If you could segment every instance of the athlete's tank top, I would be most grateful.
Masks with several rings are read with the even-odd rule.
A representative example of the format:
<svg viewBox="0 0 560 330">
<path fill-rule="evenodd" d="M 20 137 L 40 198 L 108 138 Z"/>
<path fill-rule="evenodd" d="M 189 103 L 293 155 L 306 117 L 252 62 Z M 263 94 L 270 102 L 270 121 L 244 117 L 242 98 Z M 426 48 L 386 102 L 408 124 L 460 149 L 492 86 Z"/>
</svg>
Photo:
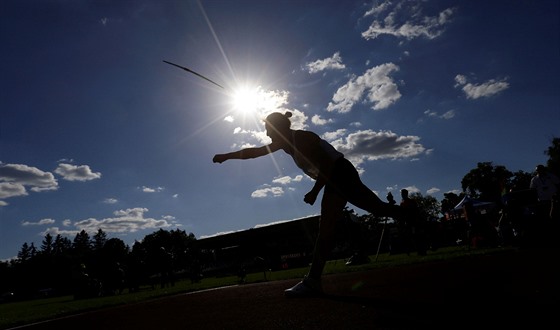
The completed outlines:
<svg viewBox="0 0 560 330">
<path fill-rule="evenodd" d="M 292 157 L 297 166 L 304 171 L 307 175 L 316 180 L 318 178 L 320 171 L 318 161 L 317 159 L 310 159 L 301 153 L 299 150 L 295 136 L 296 131 L 292 131 L 292 145 L 294 150 L 291 154 Z M 337 151 L 331 144 L 324 140 L 320 138 L 319 146 L 321 150 L 328 158 L 334 162 L 338 159 L 343 157 L 343 154 Z"/>
</svg>

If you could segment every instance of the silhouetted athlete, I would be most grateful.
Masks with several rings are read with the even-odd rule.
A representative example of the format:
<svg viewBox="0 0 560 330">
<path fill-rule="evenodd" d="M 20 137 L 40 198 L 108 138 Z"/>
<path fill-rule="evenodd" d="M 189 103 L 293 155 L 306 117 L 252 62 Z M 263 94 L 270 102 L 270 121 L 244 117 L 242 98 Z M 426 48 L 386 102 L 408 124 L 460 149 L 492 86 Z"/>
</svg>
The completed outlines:
<svg viewBox="0 0 560 330">
<path fill-rule="evenodd" d="M 315 245 L 312 263 L 308 273 L 303 280 L 293 287 L 285 290 L 285 295 L 290 297 L 318 295 L 322 293 L 321 278 L 327 257 L 334 247 L 335 239 L 335 222 L 343 217 L 343 210 L 348 202 L 377 216 L 401 217 L 403 210 L 398 206 L 381 201 L 376 194 L 363 184 L 356 169 L 351 162 L 344 158 L 343 154 L 337 151 L 333 146 L 313 132 L 291 129 L 291 111 L 284 114 L 276 112 L 269 115 L 265 120 L 265 127 L 268 135 L 272 141 L 269 145 L 252 148 L 248 148 L 225 154 L 214 155 L 213 162 L 221 163 L 230 159 L 248 159 L 260 157 L 281 150 L 292 156 L 297 166 L 316 181 L 312 189 L 304 197 L 304 201 L 309 204 L 314 204 L 321 189 L 325 187 L 321 204 L 321 212 L 319 232 Z"/>
</svg>

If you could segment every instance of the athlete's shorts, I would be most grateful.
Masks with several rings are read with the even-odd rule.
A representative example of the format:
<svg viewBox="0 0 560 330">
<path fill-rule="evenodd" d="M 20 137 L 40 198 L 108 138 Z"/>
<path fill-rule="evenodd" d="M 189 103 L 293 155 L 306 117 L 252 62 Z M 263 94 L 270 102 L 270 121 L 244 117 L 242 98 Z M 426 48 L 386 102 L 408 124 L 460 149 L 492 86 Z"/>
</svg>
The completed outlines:
<svg viewBox="0 0 560 330">
<path fill-rule="evenodd" d="M 344 157 L 340 157 L 335 163 L 331 177 L 327 182 L 325 188 L 325 193 L 333 193 L 338 195 L 349 201 L 356 199 L 360 193 L 363 193 L 363 187 L 365 187 L 360 178 L 359 174 L 352 163 Z"/>
</svg>

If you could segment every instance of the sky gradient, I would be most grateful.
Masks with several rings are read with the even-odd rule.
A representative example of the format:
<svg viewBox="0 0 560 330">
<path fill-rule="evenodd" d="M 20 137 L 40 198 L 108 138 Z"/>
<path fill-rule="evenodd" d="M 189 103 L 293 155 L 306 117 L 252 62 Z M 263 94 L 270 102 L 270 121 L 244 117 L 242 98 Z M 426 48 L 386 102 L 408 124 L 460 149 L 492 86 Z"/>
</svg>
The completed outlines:
<svg viewBox="0 0 560 330">
<path fill-rule="evenodd" d="M 303 197 L 314 183 L 299 170 L 288 155 L 280 152 L 254 160 L 235 160 L 213 165 L 212 155 L 268 142 L 261 119 L 272 111 L 293 111 L 292 128 L 315 131 L 347 156 L 359 169 L 364 182 L 382 198 L 403 188 L 442 200 L 444 192 L 461 192 L 461 179 L 480 162 L 490 161 L 511 171 L 533 171 L 536 164 L 547 162 L 544 152 L 560 133 L 560 6 L 558 1 L 260 1 L 149 1 L 8 1 L 0 3 L 0 260 L 14 257 L 25 241 L 39 247 L 46 233 L 67 235 L 71 239 L 82 229 L 94 234 L 99 228 L 129 244 L 158 229 L 179 229 L 194 233 L 197 238 L 318 214 L 320 208 L 303 203 Z M 166 63 L 164 59 L 188 67 L 218 83 L 224 89 Z"/>
</svg>

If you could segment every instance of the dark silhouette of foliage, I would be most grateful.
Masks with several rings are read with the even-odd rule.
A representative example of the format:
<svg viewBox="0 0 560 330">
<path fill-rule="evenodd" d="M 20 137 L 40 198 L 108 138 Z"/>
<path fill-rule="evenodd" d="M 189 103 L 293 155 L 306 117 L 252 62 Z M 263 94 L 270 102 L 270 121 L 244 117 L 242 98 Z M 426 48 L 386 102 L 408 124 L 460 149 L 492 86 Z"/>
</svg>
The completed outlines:
<svg viewBox="0 0 560 330">
<path fill-rule="evenodd" d="M 48 233 L 47 233 L 44 238 L 42 242 L 41 249 L 41 253 L 48 256 L 52 255 L 53 251 L 53 244 L 54 244 L 52 235 L 51 235 Z"/>
<path fill-rule="evenodd" d="M 102 249 L 106 243 L 107 241 L 107 235 L 102 229 L 98 229 L 97 233 L 93 236 L 92 241 L 92 247 L 94 251 L 98 251 Z"/>
<path fill-rule="evenodd" d="M 441 205 L 434 196 L 424 196 L 420 193 L 412 193 L 409 197 L 415 201 L 419 209 L 421 214 L 425 216 L 428 219 L 439 219 L 441 216 Z"/>
<path fill-rule="evenodd" d="M 464 193 L 461 193 L 458 195 L 452 192 L 447 192 L 449 193 L 444 193 L 444 198 L 441 202 L 441 213 L 445 214 L 451 211 L 464 197 Z"/>
<path fill-rule="evenodd" d="M 551 142 L 551 144 L 545 152 L 545 154 L 549 156 L 549 160 L 548 158 L 547 163 L 548 170 L 557 176 L 560 177 L 560 138 L 556 137 L 554 137 Z"/>
<path fill-rule="evenodd" d="M 479 162 L 476 168 L 472 170 L 464 176 L 461 182 L 462 188 L 466 193 L 468 195 L 473 198 L 491 202 L 499 202 L 504 188 L 513 174 L 503 166 L 499 165 L 494 166 L 491 162 Z"/>
<path fill-rule="evenodd" d="M 522 172 L 521 170 L 514 173 L 512 178 L 509 183 L 509 185 L 507 191 L 509 192 L 510 190 L 514 191 L 519 190 L 526 190 L 530 188 L 530 182 L 533 175 L 531 173 L 523 171 Z"/>
</svg>

